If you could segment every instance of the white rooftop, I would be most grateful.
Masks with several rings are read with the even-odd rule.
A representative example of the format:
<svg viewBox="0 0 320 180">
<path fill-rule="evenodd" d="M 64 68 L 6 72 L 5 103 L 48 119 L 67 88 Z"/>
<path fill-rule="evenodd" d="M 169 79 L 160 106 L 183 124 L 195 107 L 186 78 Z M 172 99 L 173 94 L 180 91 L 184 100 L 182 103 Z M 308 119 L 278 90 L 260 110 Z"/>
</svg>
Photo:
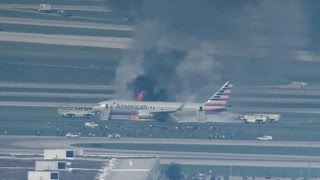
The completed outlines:
<svg viewBox="0 0 320 180">
<path fill-rule="evenodd" d="M 145 180 L 150 179 L 150 173 L 154 173 L 153 170 L 154 168 L 158 168 L 159 164 L 159 159 L 157 158 L 141 158 L 137 159 L 115 159 L 110 161 L 109 166 L 105 167 L 103 171 L 106 173 L 101 173 L 99 177 L 104 180 L 121 180 L 125 179 L 136 180 Z"/>
</svg>

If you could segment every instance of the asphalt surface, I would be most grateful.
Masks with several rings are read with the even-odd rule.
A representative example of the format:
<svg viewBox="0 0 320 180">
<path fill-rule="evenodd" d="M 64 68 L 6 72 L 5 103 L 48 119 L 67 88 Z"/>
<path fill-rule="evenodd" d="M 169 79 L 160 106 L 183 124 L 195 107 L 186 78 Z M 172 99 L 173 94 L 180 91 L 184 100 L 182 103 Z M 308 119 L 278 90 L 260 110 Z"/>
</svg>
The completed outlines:
<svg viewBox="0 0 320 180">
<path fill-rule="evenodd" d="M 1 92 L 0 93 L 0 98 L 1 96 L 5 96 L 26 97 L 62 97 L 81 98 L 97 98 L 106 99 L 115 98 L 115 95 L 111 94 L 106 94 L 82 93 L 64 93 L 42 92 L 15 92 L 7 91 L 3 91 Z"/>
<path fill-rule="evenodd" d="M 97 104 L 94 103 L 76 103 L 58 102 L 32 102 L 14 101 L 0 101 L 0 106 L 9 106 L 26 107 L 86 107 L 90 108 Z"/>
<path fill-rule="evenodd" d="M 290 116 L 284 117 L 284 115 L 280 121 L 284 121 L 287 123 L 294 123 L 311 121 L 318 122 L 318 116 L 320 113 L 318 106 L 320 105 L 318 97 L 320 95 L 319 86 L 311 86 L 303 89 L 299 88 L 293 89 L 274 87 L 265 87 L 261 86 L 251 87 L 240 86 L 242 87 L 236 87 L 230 97 L 229 104 L 233 105 L 229 109 L 232 113 L 241 114 L 251 112 L 262 113 L 260 112 L 286 114 Z M 6 98 L 0 101 L 0 106 L 21 106 L 44 107 L 90 107 L 103 100 L 117 98 L 116 94 L 107 91 L 113 91 L 117 89 L 114 85 L 84 84 L 60 84 L 38 83 L 20 83 L 0 82 L 0 88 L 6 88 L 1 91 L 0 96 Z M 309 117 L 299 120 L 303 115 L 307 115 Z M 66 98 L 65 102 L 59 102 L 62 98 Z M 22 98 L 34 98 L 32 101 Z M 222 122 L 229 117 L 221 118 Z M 84 92 L 87 90 L 95 91 L 97 92 Z M 55 92 L 51 92 L 50 88 L 56 90 Z M 49 103 L 49 99 L 45 99 L 41 100 L 41 98 L 51 98 Z M 70 89 L 75 91 L 71 92 L 68 92 Z M 34 88 L 38 92 L 33 92 Z M 60 100 L 55 100 L 55 98 L 60 98 Z M 295 118 L 293 122 L 291 118 Z M 78 99 L 76 101 L 72 99 Z"/>
<path fill-rule="evenodd" d="M 112 30 L 127 31 L 131 31 L 135 30 L 133 26 L 123 25 L 112 24 L 100 23 L 80 22 L 72 21 L 52 20 L 39 19 L 25 18 L 5 17 L 0 17 L 0 25 L 1 23 L 8 24 L 12 24 L 29 25 L 42 26 L 57 27 L 78 28 L 91 29 Z"/>
<path fill-rule="evenodd" d="M 311 160 L 308 156 L 284 155 L 244 154 L 222 153 L 210 153 L 188 152 L 153 151 L 125 150 L 96 149 L 92 148 L 83 148 L 85 152 L 85 156 L 98 158 L 101 157 L 116 157 L 120 156 L 141 157 L 159 156 L 162 164 L 169 164 L 173 162 L 184 164 L 207 165 L 222 165 L 245 166 L 268 167 L 307 167 L 310 160 L 310 167 L 315 168 L 320 168 L 320 157 L 312 157 Z M 115 143 L 154 143 L 195 144 L 236 145 L 278 146 L 285 147 L 304 147 L 308 144 L 301 142 L 268 142 L 246 141 L 221 141 L 203 140 L 159 139 L 117 139 L 95 138 L 96 137 L 73 139 L 62 137 L 43 137 L 21 136 L 0 136 L 0 143 L 3 144 L 0 148 L 3 154 L 7 153 L 16 154 L 22 153 L 26 154 L 39 153 L 44 149 L 49 148 L 57 148 L 76 149 L 70 145 L 72 144 L 79 143 L 88 143 L 92 142 L 99 143 L 106 143 L 110 142 Z M 320 143 L 316 142 L 311 144 L 312 147 L 320 147 Z"/>
<path fill-rule="evenodd" d="M 12 42 L 35 43 L 41 44 L 62 45 L 76 46 L 91 47 L 109 48 L 124 49 L 129 49 L 131 46 L 132 42 L 131 38 L 109 37 L 101 37 L 87 36 L 65 35 L 49 35 L 45 34 L 27 33 L 5 32 L 0 32 L 0 41 Z"/>
<path fill-rule="evenodd" d="M 145 138 L 127 138 L 111 139 L 104 137 L 82 137 L 78 139 L 67 138 L 63 137 L 55 137 L 47 136 L 49 137 L 21 136 L 0 136 L 0 142 L 6 141 L 11 143 L 6 145 L 14 145 L 12 146 L 22 145 L 23 147 L 34 148 L 41 148 L 41 146 L 46 146 L 50 148 L 53 148 L 58 145 L 60 147 L 70 147 L 70 144 L 75 143 L 121 143 L 144 144 L 175 144 L 198 145 L 217 145 L 240 146 L 253 146 L 276 147 L 309 147 L 309 143 L 301 141 L 268 141 L 246 140 L 218 140 L 192 139 L 171 139 Z M 320 148 L 320 142 L 310 142 L 310 147 Z"/>
<path fill-rule="evenodd" d="M 292 127 L 297 128 L 300 126 L 305 126 L 310 120 L 317 128 L 320 122 L 319 119 L 320 112 L 318 107 L 304 106 L 305 103 L 312 105 L 317 104 L 318 98 L 309 97 L 309 93 L 315 96 L 317 87 L 313 87 L 302 89 L 292 89 L 273 87 L 243 87 L 236 87 L 231 95 L 229 104 L 233 106 L 229 108 L 229 112 L 225 114 L 219 114 L 212 116 L 207 116 L 207 122 L 235 124 L 239 124 L 241 122 L 235 118 L 239 115 L 250 112 L 263 113 L 280 113 L 282 116 L 279 123 L 274 125 L 278 127 Z M 0 82 L 0 88 L 3 88 L 0 95 L 3 99 L 0 102 L 0 107 L 17 107 L 21 109 L 21 107 L 45 107 L 49 108 L 72 107 L 86 107 L 91 108 L 98 102 L 104 100 L 117 98 L 115 94 L 109 91 L 115 91 L 116 87 L 112 85 L 86 84 L 61 84 L 39 83 L 20 83 Z M 17 116 L 11 113 L 7 113 L 1 118 L 16 121 L 26 120 L 24 121 L 37 120 L 51 121 L 57 119 L 57 112 L 51 110 L 47 117 L 39 108 L 39 115 L 32 115 L 32 117 L 24 116 Z M 179 119 L 181 123 L 187 123 L 196 121 L 194 117 Z M 285 92 L 291 90 L 293 98 L 286 97 Z M 37 109 L 26 109 L 25 114 L 30 114 Z M 269 127 L 269 131 L 261 127 L 261 132 L 270 131 L 275 128 Z M 119 118 L 113 115 L 113 119 L 124 119 L 130 117 L 123 117 Z M 288 136 L 282 135 L 278 138 L 285 139 Z M 298 133 L 297 140 L 303 139 Z M 279 98 L 269 98 L 277 94 Z M 303 94 L 301 98 L 295 97 L 299 94 Z M 290 135 L 290 140 L 294 139 L 294 135 Z M 257 94 L 250 94 L 256 90 Z M 24 111 L 18 110 L 22 113 Z M 292 106 L 295 102 L 296 104 Z"/>
<path fill-rule="evenodd" d="M 78 5 L 54 5 L 53 8 L 54 9 L 74 10 L 83 11 L 93 11 L 100 12 L 98 11 L 105 12 L 110 12 L 111 10 L 111 9 L 105 6 L 96 6 Z M 39 8 L 39 4 L 0 4 L 0 7 L 3 9 L 27 9 L 38 10 Z"/>
<path fill-rule="evenodd" d="M 172 162 L 184 164 L 211 165 L 244 166 L 271 167 L 292 167 L 307 168 L 310 162 L 310 167 L 320 168 L 320 158 L 313 155 L 311 160 L 309 156 L 287 155 L 243 154 L 220 153 L 180 152 L 103 149 L 85 148 L 85 154 L 99 160 L 98 156 L 106 156 L 110 157 L 125 156 L 135 157 L 152 156 L 160 156 L 162 164 L 168 164 Z M 156 144 L 181 144 L 230 146 L 232 148 L 239 146 L 280 147 L 292 148 L 295 147 L 309 147 L 320 148 L 320 142 L 315 142 L 289 141 L 267 141 L 218 140 L 180 139 L 145 139 L 141 138 L 129 139 L 111 139 L 91 137 L 89 138 L 71 139 L 63 137 L 12 136 L 0 136 L 0 149 L 1 153 L 9 153 L 20 154 L 32 153 L 41 154 L 45 148 L 75 148 L 70 144 L 81 143 L 120 143 L 143 144 L 151 143 Z M 263 112 L 301 114 L 319 114 L 319 108 L 313 108 L 300 106 L 298 104 L 310 104 L 317 103 L 319 98 L 315 98 L 310 96 L 320 96 L 320 87 L 308 87 L 304 89 L 298 87 L 282 86 L 280 87 L 243 87 L 235 89 L 235 93 L 231 95 L 230 104 L 237 104 L 230 109 L 236 113 L 251 112 Z M 39 98 L 44 97 L 59 98 L 63 97 L 68 98 L 72 97 L 85 99 L 90 98 L 112 98 L 114 94 L 105 94 L 85 93 L 80 91 L 85 90 L 116 90 L 112 85 L 61 84 L 14 83 L 0 82 L 0 87 L 13 89 L 0 92 L 0 97 L 29 97 Z M 74 35 L 53 35 L 32 33 L 0 32 L 0 41 L 25 43 L 27 47 L 29 43 L 62 45 L 91 47 L 110 48 L 129 49 L 132 43 L 131 38 L 98 37 Z M 134 31 L 134 26 L 70 21 L 39 19 L 35 19 L 20 17 L 0 17 L 0 24 L 10 24 L 72 28 L 109 30 L 130 31 Z M 0 102 L 0 106 L 56 107 L 91 107 L 96 104 L 83 102 L 84 103 L 44 102 L 18 101 L 15 99 Z M 0 9 L 21 12 L 31 12 L 37 15 L 38 4 L 27 5 L 23 4 L 1 4 Z M 110 12 L 107 7 L 85 6 L 71 6 L 55 5 L 55 9 Z M 294 107 L 255 107 L 253 103 L 267 104 L 296 103 L 298 106 Z M 63 92 L 63 89 L 69 89 L 80 90 L 76 93 L 71 93 Z M 229 51 L 229 53 L 240 55 L 243 51 L 240 47 L 238 51 Z M 16 92 L 13 88 L 30 88 L 30 90 Z M 61 89 L 61 92 L 47 92 L 45 89 Z M 225 50 L 217 51 L 222 55 L 228 54 Z M 33 92 L 32 89 L 43 89 L 41 92 Z M 47 122 L 47 119 L 43 118 L 41 119 Z M 246 57 L 246 53 L 242 55 Z"/>
<path fill-rule="evenodd" d="M 253 112 L 257 113 L 261 112 L 270 113 L 290 113 L 294 115 L 295 114 L 319 114 L 320 112 L 318 108 L 300 108 L 282 107 L 247 107 L 243 106 L 245 107 L 233 107 L 231 111 L 241 113 L 246 112 Z"/>
<path fill-rule="evenodd" d="M 58 84 L 40 83 L 30 83 L 12 82 L 0 82 L 0 87 L 20 88 L 35 88 L 54 89 L 73 89 L 84 90 L 82 89 L 91 90 L 114 90 L 116 86 L 112 85 L 95 85 L 77 84 Z"/>
</svg>

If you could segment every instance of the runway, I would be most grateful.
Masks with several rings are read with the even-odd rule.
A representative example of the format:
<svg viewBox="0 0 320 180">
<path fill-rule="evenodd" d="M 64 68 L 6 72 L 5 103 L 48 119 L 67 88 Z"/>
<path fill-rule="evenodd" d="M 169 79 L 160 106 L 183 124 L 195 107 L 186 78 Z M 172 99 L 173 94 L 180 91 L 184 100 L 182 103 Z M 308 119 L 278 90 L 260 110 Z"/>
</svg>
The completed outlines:
<svg viewBox="0 0 320 180">
<path fill-rule="evenodd" d="M 95 103 L 88 103 L 82 102 L 84 103 L 68 102 L 48 102 L 28 101 L 0 101 L 0 106 L 6 106 L 27 107 L 85 107 L 90 108 L 97 104 Z M 250 112 L 263 113 L 261 112 L 270 113 L 280 113 L 301 114 L 320 114 L 320 113 L 319 109 L 315 108 L 268 108 L 262 107 L 258 108 L 254 107 L 234 107 L 236 108 L 232 108 L 232 112 L 242 114 L 240 113 L 246 112 L 250 110 Z"/>
<path fill-rule="evenodd" d="M 0 17 L 0 24 L 2 23 L 6 24 L 10 24 L 31 25 L 41 26 L 56 27 L 61 27 L 74 28 L 95 29 L 108 30 L 129 31 L 134 31 L 134 27 L 132 26 L 126 25 L 122 25 L 101 23 L 81 22 L 72 21 L 52 20 L 37 19 L 25 18 L 5 17 Z"/>
<path fill-rule="evenodd" d="M 44 92 L 17 92 L 5 91 L 1 91 L 0 94 L 0 98 L 1 96 L 5 96 L 24 97 L 43 97 L 62 98 L 95 98 L 108 99 L 115 98 L 115 95 L 113 94 L 106 94 L 80 93 L 62 93 Z"/>
<path fill-rule="evenodd" d="M 232 101 L 234 102 L 238 101 L 239 102 L 253 103 L 257 102 L 266 103 L 294 103 L 299 104 L 310 103 L 317 104 L 319 103 L 319 99 L 309 98 L 280 98 L 274 97 L 266 98 L 262 96 L 263 97 L 232 97 Z"/>
<path fill-rule="evenodd" d="M 75 103 L 57 102 L 29 102 L 23 101 L 25 102 L 19 101 L 0 101 L 0 106 L 10 106 L 27 107 L 86 107 L 91 108 L 95 105 L 97 105 L 94 103 Z"/>
<path fill-rule="evenodd" d="M 70 10 L 85 11 L 94 11 L 107 12 L 111 12 L 111 9 L 105 6 L 95 6 L 87 5 L 89 6 L 81 5 L 54 5 L 53 8 L 57 10 L 58 9 Z M 36 10 L 36 12 L 39 8 L 39 4 L 0 4 L 0 8 L 5 9 L 29 9 Z"/>
<path fill-rule="evenodd" d="M 232 107 L 232 111 L 235 112 L 254 112 L 258 113 L 261 112 L 278 113 L 303 114 L 319 114 L 320 112 L 319 108 L 295 108 L 285 107 L 281 108 L 275 107 L 249 107 L 245 106 L 243 107 Z"/>
<path fill-rule="evenodd" d="M 309 147 L 309 143 L 304 141 L 268 141 L 246 140 L 217 140 L 209 139 L 211 140 L 201 139 L 189 139 L 157 138 L 126 138 L 112 139 L 104 137 L 83 137 L 76 139 L 62 137 L 46 136 L 41 137 L 33 136 L 0 136 L 0 142 L 8 141 L 10 144 L 7 143 L 8 146 L 13 145 L 14 147 L 19 146 L 29 148 L 41 148 L 42 146 L 50 148 L 54 148 L 56 146 L 67 148 L 67 147 L 71 147 L 70 144 L 77 143 L 120 143 L 143 144 L 161 144 L 198 145 L 213 145 L 236 146 L 252 146 L 275 147 Z M 310 142 L 310 147 L 315 148 L 320 148 L 320 142 L 315 141 Z"/>
<path fill-rule="evenodd" d="M 0 87 L 11 88 L 34 88 L 53 89 L 70 89 L 89 90 L 115 90 L 115 86 L 113 85 L 99 85 L 73 84 L 62 84 L 36 83 L 28 83 L 10 82 L 0 82 Z"/>
<path fill-rule="evenodd" d="M 92 149 L 94 148 L 83 148 L 85 152 L 85 157 L 116 157 L 120 156 L 141 157 L 159 156 L 162 164 L 167 164 L 174 162 L 183 164 L 206 165 L 221 165 L 267 167 L 307 167 L 309 159 L 311 168 L 320 168 L 320 157 L 312 156 L 311 160 L 308 156 L 290 155 L 276 155 L 254 154 L 213 153 L 186 152 L 168 151 L 150 151 L 128 150 Z M 161 144 L 163 143 L 186 144 L 203 144 L 226 145 L 236 145 L 264 146 L 295 147 L 306 147 L 308 143 L 300 142 L 295 142 L 277 141 L 269 142 L 247 141 L 231 141 L 209 140 L 194 140 L 172 139 L 144 139 L 132 138 L 118 139 L 96 138 L 97 137 L 87 138 L 71 139 L 63 137 L 46 137 L 24 136 L 0 136 L 0 141 L 3 145 L 0 147 L 2 154 L 7 153 L 15 154 L 22 153 L 29 154 L 42 152 L 43 149 L 48 148 L 57 148 L 76 149 L 70 145 L 72 144 L 79 143 L 88 143 L 92 142 L 97 143 L 149 143 Z M 314 142 L 309 146 L 314 147 L 320 147 L 320 142 Z"/>
<path fill-rule="evenodd" d="M 232 107 L 229 107 L 230 116 L 226 116 L 222 114 L 215 116 L 210 116 L 206 122 L 225 123 L 233 124 L 241 122 L 235 119 L 238 115 L 250 112 L 255 113 L 280 113 L 282 116 L 279 123 L 275 126 L 300 126 L 311 121 L 317 126 L 319 123 L 319 117 L 320 113 L 319 108 L 318 98 L 312 98 L 313 95 L 318 96 L 316 88 L 294 89 L 285 89 L 276 87 L 264 89 L 261 87 L 249 87 L 241 86 L 235 88 L 231 95 L 229 103 Z M 46 107 L 50 108 L 63 107 L 82 107 L 91 108 L 99 102 L 105 100 L 121 98 L 116 93 L 116 86 L 111 84 L 107 85 L 95 84 L 70 84 L 28 83 L 0 82 L 0 88 L 2 88 L 0 95 L 3 99 L 0 102 L 0 107 Z M 51 110 L 47 116 L 41 114 L 38 119 L 53 119 L 57 114 Z M 9 113 L 5 116 L 10 119 L 21 120 L 32 120 L 27 117 L 18 119 Z M 195 122 L 194 116 L 189 119 L 181 119 L 181 123 Z M 36 109 L 26 109 L 26 113 L 31 113 Z M 284 93 L 292 91 L 289 97 Z M 259 90 L 254 94 L 255 89 Z"/>
<path fill-rule="evenodd" d="M 89 47 L 111 48 L 122 49 L 129 49 L 131 46 L 132 42 L 131 38 L 109 37 L 99 37 L 87 36 L 65 35 L 50 35 L 46 34 L 26 33 L 4 32 L 0 32 L 0 41 L 12 42 L 35 43 L 43 44 L 60 45 L 78 46 Z"/>
<path fill-rule="evenodd" d="M 13 17 L 0 17 L 0 25 L 3 25 L 0 32 L 0 41 L 4 47 L 2 54 L 3 74 L 2 80 L 12 82 L 0 82 L 0 106 L 2 114 L 2 125 L 0 134 L 9 134 L 0 136 L 0 158 L 13 157 L 9 155 L 23 155 L 14 157 L 27 159 L 33 157 L 22 157 L 26 154 L 36 154 L 38 158 L 45 148 L 64 148 L 71 149 L 80 148 L 71 145 L 79 143 L 109 143 L 109 149 L 95 148 L 84 148 L 85 156 L 79 158 L 101 161 L 106 161 L 112 157 L 161 157 L 161 164 L 179 163 L 187 165 L 211 165 L 226 166 L 265 167 L 260 169 L 270 169 L 278 167 L 285 167 L 306 169 L 310 163 L 311 168 L 320 168 L 320 149 L 310 157 L 307 152 L 308 148 L 320 148 L 320 141 L 307 142 L 308 136 L 319 141 L 318 135 L 320 98 L 319 87 L 309 85 L 305 88 L 285 86 L 256 87 L 236 85 L 231 95 L 229 112 L 242 114 L 252 112 L 258 112 L 281 113 L 282 117 L 278 124 L 240 124 L 239 120 L 231 119 L 238 122 L 227 124 L 224 118 L 212 118 L 213 123 L 191 123 L 183 124 L 163 122 L 152 124 L 154 128 L 149 128 L 151 124 L 135 122 L 115 123 L 98 121 L 98 116 L 91 120 L 82 118 L 76 119 L 64 119 L 59 117 L 55 107 L 91 107 L 101 100 L 115 98 L 118 88 L 111 84 L 105 85 L 100 84 L 114 82 L 114 73 L 123 54 L 134 45 L 132 38 L 120 38 L 131 36 L 136 29 L 134 25 L 121 25 L 136 23 L 135 18 L 131 18 L 128 22 L 118 15 L 113 16 L 109 7 L 101 6 L 54 5 L 54 9 L 71 10 L 72 17 L 62 17 L 54 13 L 38 13 L 39 4 L 0 4 L 3 15 Z M 229 43 L 224 40 L 212 40 L 219 47 L 208 50 L 208 54 L 219 55 L 215 60 L 219 61 L 221 56 L 230 55 L 233 59 L 242 60 L 236 57 L 262 57 L 268 52 L 263 48 L 245 48 L 235 47 L 229 50 L 219 45 Z M 152 150 L 145 150 L 114 149 L 118 144 L 143 145 L 172 145 L 180 146 L 174 151 L 162 151 L 156 148 Z M 61 137 L 55 137 L 57 130 L 62 136 L 68 132 L 81 132 L 82 136 L 93 133 L 97 136 L 105 136 L 109 133 L 119 133 L 123 137 L 152 137 L 154 138 L 129 138 L 109 139 L 105 137 L 83 137 L 76 139 Z M 182 152 L 181 145 L 204 145 L 219 146 L 223 151 L 209 149 L 205 152 Z M 220 139 L 253 139 L 262 134 L 273 135 L 274 141 L 236 140 L 217 140 Z M 83 128 L 86 121 L 94 121 L 100 125 L 94 130 Z M 11 134 L 36 134 L 40 135 L 53 135 L 53 137 L 31 136 L 11 136 Z M 258 149 L 254 155 L 246 151 L 233 151 L 237 149 Z M 158 139 L 154 137 L 198 138 L 203 139 Z M 290 150 L 301 147 L 303 152 L 298 155 L 298 151 Z M 296 140 L 294 141 L 276 141 L 278 140 Z M 314 124 L 307 124 L 311 119 Z M 204 96 L 210 97 L 210 92 Z M 109 24 L 111 21 L 118 24 Z M 120 36 L 118 38 L 107 36 Z M 62 84 L 49 84 L 58 82 Z M 282 152 L 276 152 L 279 148 Z"/>
<path fill-rule="evenodd" d="M 275 95 L 303 95 L 307 97 L 307 96 L 318 95 L 320 94 L 319 92 L 320 88 L 302 88 L 304 89 L 298 88 L 279 88 L 275 87 L 253 86 L 245 86 L 237 87 L 235 86 L 234 90 L 237 95 L 258 95 L 262 94 Z"/>
</svg>

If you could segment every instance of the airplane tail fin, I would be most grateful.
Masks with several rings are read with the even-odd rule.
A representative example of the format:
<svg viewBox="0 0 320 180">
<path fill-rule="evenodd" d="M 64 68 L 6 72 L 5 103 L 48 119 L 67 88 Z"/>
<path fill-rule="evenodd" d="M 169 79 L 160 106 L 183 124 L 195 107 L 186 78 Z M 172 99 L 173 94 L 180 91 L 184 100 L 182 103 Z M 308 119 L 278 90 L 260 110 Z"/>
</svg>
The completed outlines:
<svg viewBox="0 0 320 180">
<path fill-rule="evenodd" d="M 212 96 L 211 97 L 209 100 L 204 103 L 204 106 L 210 106 L 221 107 L 225 107 L 226 104 L 230 94 L 233 87 L 233 84 L 231 84 L 228 82 L 227 82 Z"/>
</svg>

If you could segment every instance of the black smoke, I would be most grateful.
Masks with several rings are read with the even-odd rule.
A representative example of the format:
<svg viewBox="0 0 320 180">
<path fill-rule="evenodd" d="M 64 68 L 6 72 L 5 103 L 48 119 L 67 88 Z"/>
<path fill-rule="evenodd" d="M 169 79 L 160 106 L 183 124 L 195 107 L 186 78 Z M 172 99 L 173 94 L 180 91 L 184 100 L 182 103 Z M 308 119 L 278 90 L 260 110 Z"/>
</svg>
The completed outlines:
<svg viewBox="0 0 320 180">
<path fill-rule="evenodd" d="M 301 42 L 304 23 L 304 11 L 298 0 L 285 0 L 281 1 L 273 0 L 242 0 L 236 1 L 212 0 L 108 0 L 108 5 L 116 11 L 127 12 L 129 16 L 134 16 L 137 21 L 133 48 L 121 62 L 117 70 L 117 79 L 123 89 L 124 82 L 133 84 L 140 75 L 150 78 L 152 82 L 153 95 L 160 89 L 165 92 L 167 98 L 173 100 L 177 97 L 192 100 L 199 94 L 209 94 L 219 85 L 228 80 L 239 83 L 256 84 L 277 83 L 287 81 L 288 70 L 292 68 L 292 60 L 295 58 L 293 52 L 297 47 L 302 46 Z M 140 82 L 136 89 L 131 86 L 130 90 L 140 89 Z"/>
<path fill-rule="evenodd" d="M 172 96 L 181 90 L 178 88 L 180 87 L 178 78 L 176 73 L 177 69 L 177 65 L 185 58 L 186 54 L 184 51 L 179 50 L 175 49 L 171 49 L 162 51 L 156 48 L 151 48 L 145 50 L 142 57 L 143 61 L 142 65 L 145 75 L 139 75 L 127 84 L 130 91 L 134 92 L 134 97 L 137 97 L 140 92 L 144 90 L 145 95 L 143 100 L 148 101 L 174 101 L 176 96 Z M 170 92 L 167 91 L 170 90 Z"/>
<path fill-rule="evenodd" d="M 143 92 L 143 98 L 139 100 L 148 101 L 162 101 L 167 100 L 169 99 L 169 95 L 166 91 L 165 89 L 158 89 L 156 80 L 144 75 L 138 75 L 133 81 L 129 82 L 127 86 L 130 91 L 134 92 L 134 97 L 132 98 L 136 99 L 139 95 L 139 93 Z"/>
</svg>

